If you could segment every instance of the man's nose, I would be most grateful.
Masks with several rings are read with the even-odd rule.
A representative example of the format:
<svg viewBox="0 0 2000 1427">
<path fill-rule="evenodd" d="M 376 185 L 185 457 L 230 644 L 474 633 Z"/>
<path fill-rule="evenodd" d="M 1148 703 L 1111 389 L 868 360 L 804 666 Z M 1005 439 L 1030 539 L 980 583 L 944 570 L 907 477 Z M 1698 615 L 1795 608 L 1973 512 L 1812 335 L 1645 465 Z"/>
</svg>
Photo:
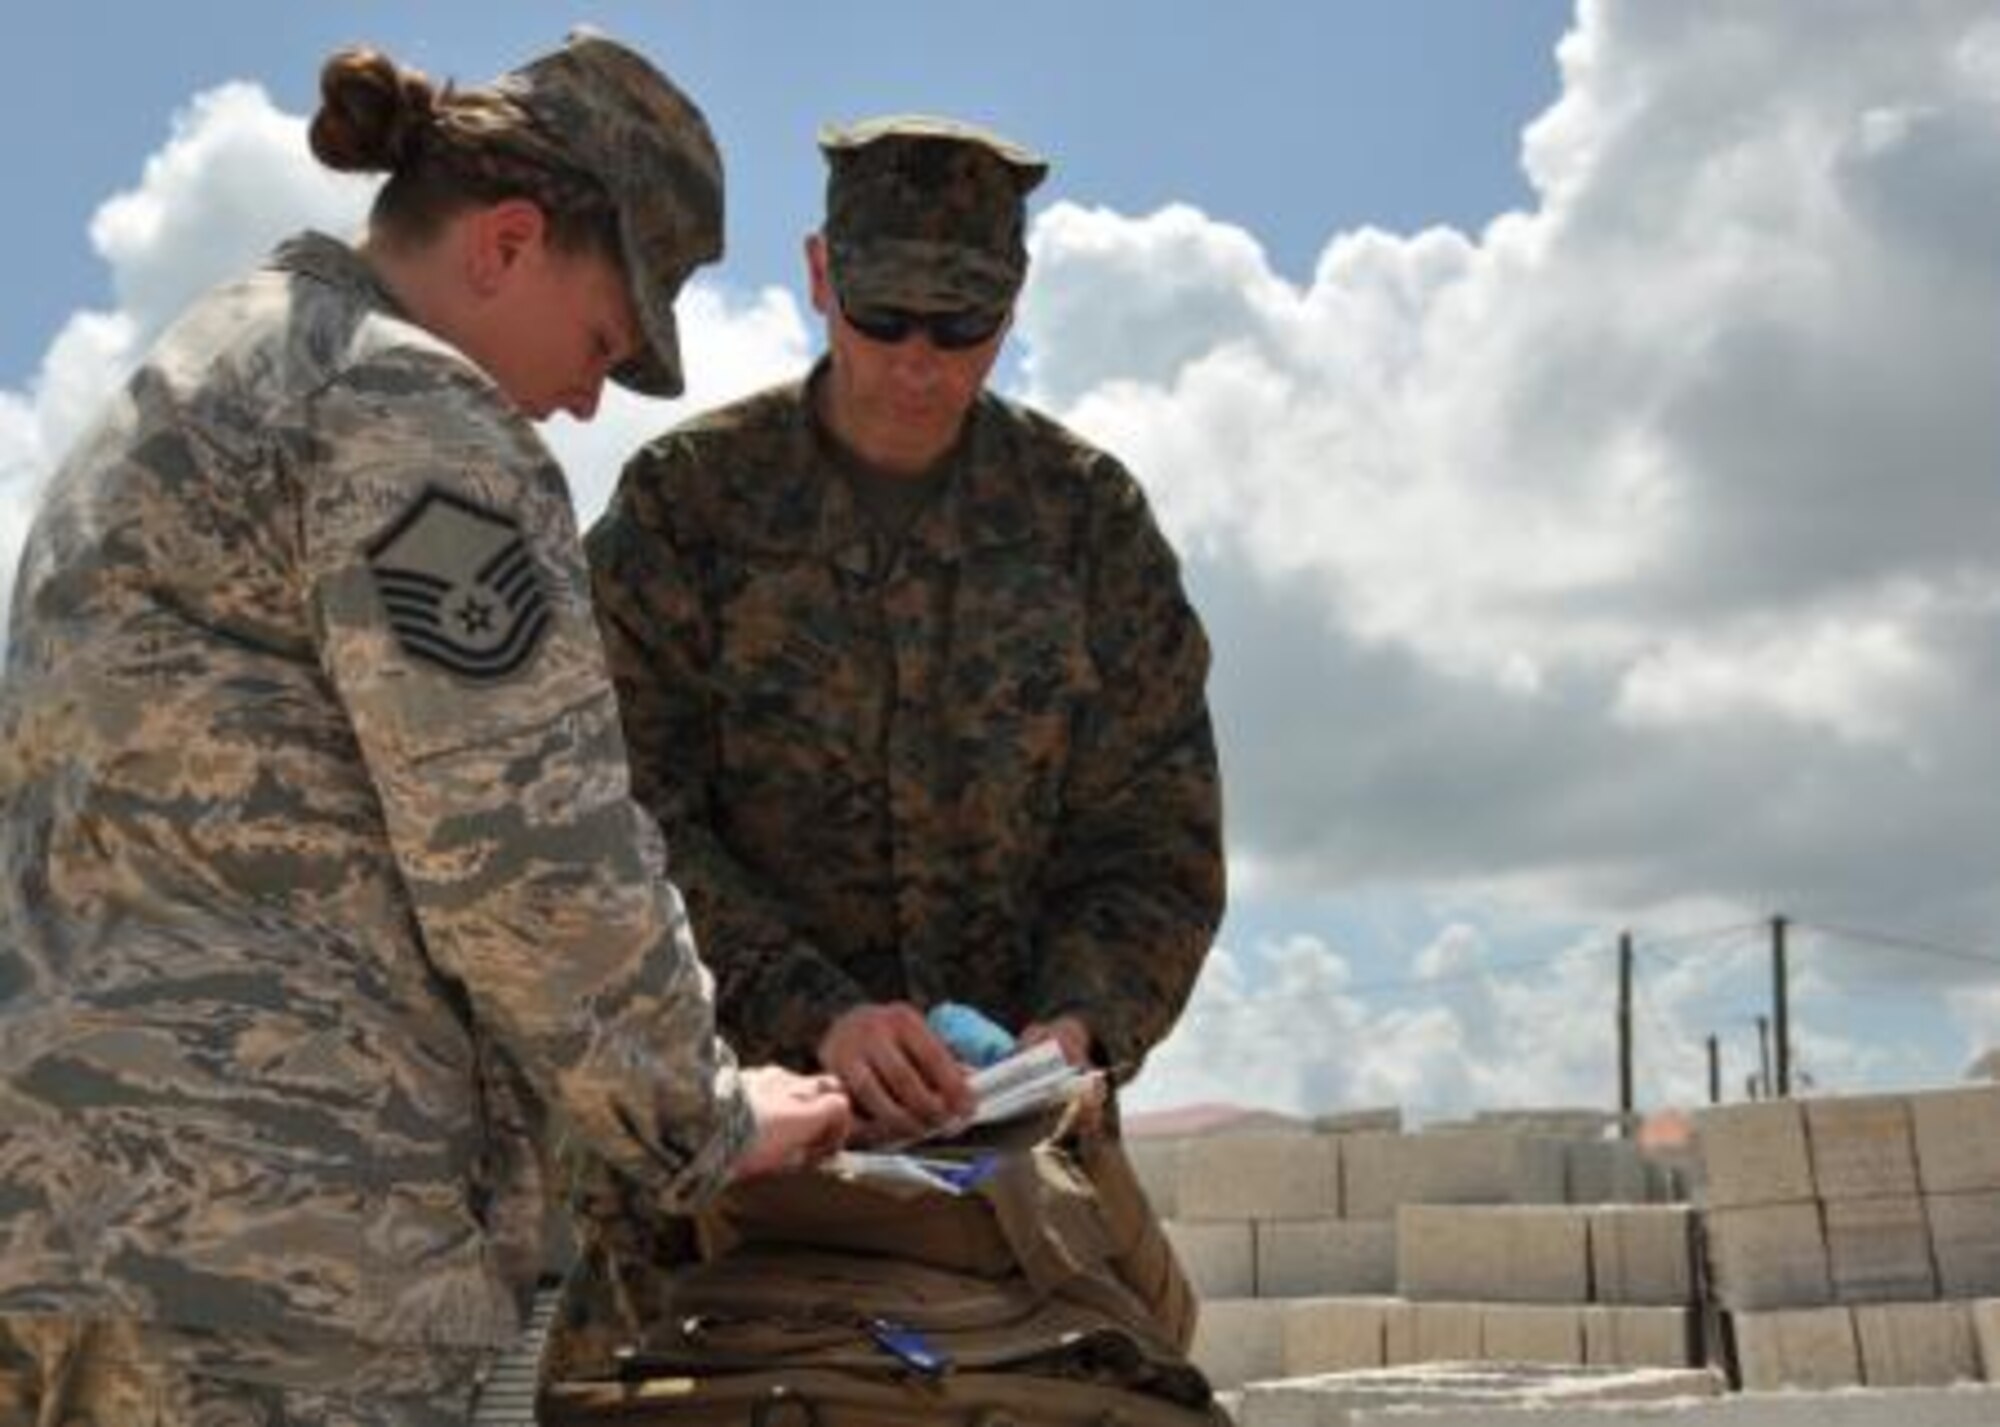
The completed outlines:
<svg viewBox="0 0 2000 1427">
<path fill-rule="evenodd" d="M 899 378 L 912 386 L 928 386 L 934 384 L 939 374 L 939 352 L 927 333 L 919 331 L 909 335 L 895 347 L 895 369 Z"/>
</svg>

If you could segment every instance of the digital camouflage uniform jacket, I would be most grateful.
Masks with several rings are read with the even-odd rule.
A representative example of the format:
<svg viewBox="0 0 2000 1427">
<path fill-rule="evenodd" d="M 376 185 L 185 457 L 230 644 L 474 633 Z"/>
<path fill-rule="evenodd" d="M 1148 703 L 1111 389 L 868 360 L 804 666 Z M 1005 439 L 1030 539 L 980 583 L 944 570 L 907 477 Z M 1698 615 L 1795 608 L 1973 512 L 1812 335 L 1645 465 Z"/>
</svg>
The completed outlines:
<svg viewBox="0 0 2000 1427">
<path fill-rule="evenodd" d="M 633 801 L 565 480 L 530 427 L 463 356 L 399 317 L 346 246 L 311 234 L 284 246 L 266 269 L 203 300 L 169 332 L 54 478 L 19 568 L 0 726 L 0 1313 L 125 1314 L 201 1327 L 328 1330 L 380 1342 L 496 1344 L 511 1340 L 537 1250 L 533 1137 L 573 1135 L 676 1209 L 716 1187 L 754 1129 L 676 894 L 664 883 L 658 830 Z"/>
<path fill-rule="evenodd" d="M 1012 1026 L 1074 1010 L 1093 1028 L 1106 1061 L 1129 1073 L 1177 1018 L 1211 942 L 1224 899 L 1217 764 L 1204 690 L 1209 647 L 1138 485 L 1119 464 L 1043 417 L 987 394 L 977 401 L 944 488 L 889 559 L 811 412 L 807 383 L 772 389 L 668 434 L 634 457 L 608 512 L 586 541 L 640 800 L 659 812 L 717 987 L 721 1024 L 744 1055 L 808 1066 L 827 1022 L 859 1001 L 962 999 Z"/>
</svg>

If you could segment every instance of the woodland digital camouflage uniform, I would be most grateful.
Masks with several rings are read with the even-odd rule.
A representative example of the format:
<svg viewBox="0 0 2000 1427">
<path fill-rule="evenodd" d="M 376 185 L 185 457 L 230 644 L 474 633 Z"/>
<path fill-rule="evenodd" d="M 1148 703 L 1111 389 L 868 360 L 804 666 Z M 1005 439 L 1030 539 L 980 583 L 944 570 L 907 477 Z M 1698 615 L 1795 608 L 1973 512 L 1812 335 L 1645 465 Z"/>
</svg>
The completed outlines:
<svg viewBox="0 0 2000 1427">
<path fill-rule="evenodd" d="M 531 428 L 467 359 L 398 316 L 350 248 L 312 234 L 284 246 L 266 269 L 205 299 L 174 327 L 54 478 L 20 564 L 0 725 L 0 1314 L 159 1322 L 197 1329 L 483 1348 L 511 1342 L 537 1261 L 538 1136 L 560 1133 L 597 1151 L 663 1206 L 687 1207 L 718 1186 L 754 1131 L 728 1050 L 712 1038 L 712 1002 L 651 821 L 633 804 L 565 480 Z"/>
<path fill-rule="evenodd" d="M 1107 1062 L 1130 1074 L 1179 1014 L 1210 944 L 1224 901 L 1218 774 L 1204 691 L 1210 650 L 1138 484 L 1117 462 L 1040 415 L 986 393 L 978 399 L 935 498 L 897 542 L 862 507 L 813 411 L 813 374 L 681 427 L 638 454 L 587 547 L 640 798 L 660 816 L 718 988 L 718 1014 L 741 1053 L 807 1067 L 829 1022 L 862 1001 L 969 1001 L 1009 1026 L 1080 1013 Z M 909 306 L 1012 298 L 1022 279 L 1021 196 L 1041 174 L 1039 162 L 964 126 L 905 120 L 829 133 L 828 239 L 843 300 L 862 281 L 874 299 Z"/>
<path fill-rule="evenodd" d="M 1008 308 L 1020 289 L 1026 268 L 1024 197 L 1044 179 L 1048 166 L 1030 152 L 975 127 L 928 116 L 900 116 L 823 130 L 819 139 L 829 167 L 823 231 L 841 300 L 856 307 L 887 306 L 926 311 Z"/>
</svg>

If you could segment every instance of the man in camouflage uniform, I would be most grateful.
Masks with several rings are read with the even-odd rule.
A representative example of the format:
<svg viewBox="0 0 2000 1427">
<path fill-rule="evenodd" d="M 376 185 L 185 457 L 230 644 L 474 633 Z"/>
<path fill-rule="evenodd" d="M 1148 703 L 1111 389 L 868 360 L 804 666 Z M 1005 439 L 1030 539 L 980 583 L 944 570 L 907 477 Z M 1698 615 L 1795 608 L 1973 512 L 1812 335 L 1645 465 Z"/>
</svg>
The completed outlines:
<svg viewBox="0 0 2000 1427">
<path fill-rule="evenodd" d="M 356 248 L 310 233 L 283 246 L 260 272 L 209 295 L 170 330 L 53 478 L 20 565 L 0 711 L 0 1424 L 44 1423 L 463 1422 L 481 1362 L 516 1338 L 539 1253 L 540 1151 L 560 1139 L 599 1154 L 663 1209 L 696 1205 L 742 1168 L 770 1100 L 714 1034 L 711 996 L 652 821 L 633 802 L 565 480 L 508 390 L 412 318 Z M 500 82 L 619 208 L 634 346 L 616 377 L 653 392 L 680 389 L 670 302 L 685 272 L 719 252 L 720 165 L 700 113 L 630 50 L 587 36 Z"/>
<path fill-rule="evenodd" d="M 969 1003 L 1031 1040 L 1054 1036 L 1071 1058 L 1131 1074 L 1177 1018 L 1212 939 L 1224 897 L 1217 766 L 1204 690 L 1209 648 L 1139 486 L 1117 462 L 1044 417 L 983 390 L 1025 275 L 1024 203 L 1046 166 L 1008 141 L 948 120 L 892 119 L 829 132 L 826 224 L 807 241 L 813 304 L 826 318 L 829 352 L 807 376 L 675 429 L 637 454 L 586 548 L 640 798 L 660 816 L 717 986 L 721 1024 L 743 1052 L 837 1072 L 876 1134 L 906 1135 L 966 1109 L 964 1074 L 921 1015 L 941 1000 Z"/>
</svg>

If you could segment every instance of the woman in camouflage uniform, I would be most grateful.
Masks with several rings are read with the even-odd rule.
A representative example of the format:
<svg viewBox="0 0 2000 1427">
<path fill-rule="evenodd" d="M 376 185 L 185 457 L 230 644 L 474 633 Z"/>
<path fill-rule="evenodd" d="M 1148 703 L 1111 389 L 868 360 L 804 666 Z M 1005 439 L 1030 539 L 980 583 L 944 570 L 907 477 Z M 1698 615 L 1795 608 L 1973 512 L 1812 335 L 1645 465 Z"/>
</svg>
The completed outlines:
<svg viewBox="0 0 2000 1427">
<path fill-rule="evenodd" d="M 308 233 L 198 304 L 167 332 L 52 479 L 19 568 L 0 714 L 0 1425 L 461 1423 L 481 1364 L 514 1336 L 538 1255 L 542 1153 L 564 1143 L 599 1156 L 668 1209 L 692 1206 L 727 1180 L 838 1144 L 848 1107 L 827 1079 L 739 1069 L 714 1032 L 710 990 L 651 820 L 634 808 L 566 485 L 529 419 L 593 413 L 605 379 L 667 395 L 681 388 L 672 299 L 689 270 L 720 252 L 720 164 L 702 115 L 643 59 L 602 37 L 584 36 L 481 89 L 452 91 L 363 50 L 329 60 L 311 142 L 332 168 L 390 173 L 359 246 Z"/>
</svg>

